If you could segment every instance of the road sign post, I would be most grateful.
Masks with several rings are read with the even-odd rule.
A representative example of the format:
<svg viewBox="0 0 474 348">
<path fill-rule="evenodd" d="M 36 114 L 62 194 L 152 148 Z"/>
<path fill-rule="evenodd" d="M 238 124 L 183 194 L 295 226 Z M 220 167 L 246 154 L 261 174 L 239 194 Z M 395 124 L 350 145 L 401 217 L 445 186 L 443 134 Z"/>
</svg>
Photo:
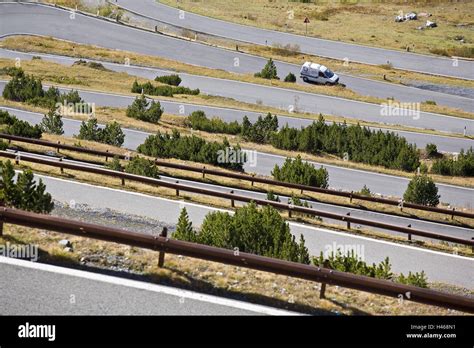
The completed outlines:
<svg viewBox="0 0 474 348">
<path fill-rule="evenodd" d="M 304 20 L 305 26 L 306 31 L 305 29 L 305 34 L 307 37 L 308 29 L 308 23 L 310 23 L 309 19 L 308 18 L 307 16 Z"/>
</svg>

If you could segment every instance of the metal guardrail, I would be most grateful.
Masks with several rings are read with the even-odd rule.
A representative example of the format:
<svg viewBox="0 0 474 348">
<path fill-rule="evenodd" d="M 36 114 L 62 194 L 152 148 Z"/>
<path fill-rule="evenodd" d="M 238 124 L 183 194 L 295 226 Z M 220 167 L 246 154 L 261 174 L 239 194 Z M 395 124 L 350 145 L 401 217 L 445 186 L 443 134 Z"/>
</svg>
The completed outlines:
<svg viewBox="0 0 474 348">
<path fill-rule="evenodd" d="M 400 201 L 384 198 L 367 196 L 352 192 L 339 191 L 323 188 L 314 187 L 306 185 L 290 183 L 244 174 L 240 173 L 224 172 L 217 170 L 204 167 L 200 168 L 192 166 L 167 162 L 156 159 L 154 163 L 158 166 L 181 170 L 185 171 L 198 172 L 205 176 L 206 174 L 211 175 L 249 181 L 253 184 L 260 183 L 288 188 L 297 189 L 302 193 L 305 191 L 318 193 L 349 198 L 351 202 L 354 199 L 396 206 L 403 208 L 407 208 L 444 214 L 474 219 L 474 213 L 465 212 L 453 209 L 451 210 L 442 208 L 426 206 L 407 202 L 400 203 Z M 28 143 L 53 148 L 67 150 L 94 155 L 106 157 L 117 157 L 121 159 L 132 159 L 133 157 L 106 151 L 90 149 L 71 145 L 56 143 L 44 140 L 34 139 L 0 133 L 0 137 L 7 140 Z"/>
<path fill-rule="evenodd" d="M 166 253 L 177 254 L 210 261 L 268 272 L 358 290 L 380 295 L 395 297 L 425 304 L 448 308 L 466 312 L 474 313 L 474 299 L 423 288 L 332 270 L 324 267 L 320 267 L 260 256 L 248 253 L 171 239 L 164 236 L 155 236 L 104 226 L 47 215 L 33 213 L 11 208 L 0 207 L 0 223 L 3 231 L 3 223 L 6 223 L 70 234 L 78 236 L 123 244 L 152 250 L 160 251 L 160 263 Z"/>
<path fill-rule="evenodd" d="M 264 206 L 268 205 L 278 209 L 288 211 L 290 216 L 294 212 L 306 214 L 318 217 L 323 217 L 346 222 L 349 229 L 351 223 L 392 231 L 408 234 L 410 240 L 412 235 L 466 245 L 474 246 L 474 240 L 470 240 L 407 227 L 394 225 L 353 217 L 349 215 L 342 215 L 299 206 L 234 194 L 233 191 L 227 192 L 221 192 L 180 184 L 178 180 L 175 184 L 158 179 L 92 166 L 81 165 L 60 160 L 52 160 L 21 154 L 22 155 L 4 151 L 0 151 L 0 157 L 14 159 L 18 165 L 22 161 L 46 165 L 60 168 L 61 170 L 68 169 L 120 178 L 124 186 L 126 180 L 130 180 L 155 186 L 173 189 L 176 191 L 176 196 L 179 196 L 181 191 L 225 199 L 230 199 L 232 207 L 235 207 L 235 201 L 244 202 L 254 202 L 259 205 Z"/>
</svg>

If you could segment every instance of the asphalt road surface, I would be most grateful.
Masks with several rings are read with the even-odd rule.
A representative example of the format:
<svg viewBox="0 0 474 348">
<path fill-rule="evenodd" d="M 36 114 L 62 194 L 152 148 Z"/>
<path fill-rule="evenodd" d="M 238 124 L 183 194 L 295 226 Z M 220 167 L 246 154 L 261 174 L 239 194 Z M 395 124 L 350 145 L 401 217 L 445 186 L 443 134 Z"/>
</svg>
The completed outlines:
<svg viewBox="0 0 474 348">
<path fill-rule="evenodd" d="M 298 44 L 302 52 L 315 55 L 343 60 L 347 58 L 350 61 L 377 65 L 389 62 L 396 68 L 469 79 L 474 79 L 474 62 L 459 60 L 457 67 L 453 65 L 453 60 L 448 58 L 416 54 L 405 52 L 346 43 L 315 38 L 241 25 L 211 18 L 187 12 L 180 16 L 180 10 L 161 4 L 154 0 L 121 0 L 117 2 L 109 1 L 126 9 L 146 17 L 193 30 L 218 36 L 261 45 L 286 44 Z M 388 20 L 393 20 L 388 12 Z"/>
<path fill-rule="evenodd" d="M 415 109 L 406 111 L 401 116 L 387 115 L 382 114 L 383 108 L 377 104 L 363 103 L 342 99 L 285 89 L 200 76 L 181 73 L 182 85 L 192 88 L 198 88 L 205 94 L 225 97 L 253 104 L 261 102 L 266 105 L 286 110 L 291 109 L 310 112 L 318 112 L 384 124 L 400 124 L 417 128 L 434 129 L 441 132 L 474 134 L 474 120 L 464 119 L 423 112 L 418 113 Z M 104 62 L 99 62 L 107 68 L 119 72 L 125 72 L 131 75 L 152 79 L 158 76 L 168 75 L 175 72 L 164 70 Z M 16 59 L 30 60 L 33 55 L 41 56 L 43 59 L 66 65 L 72 65 L 77 59 L 68 57 L 38 54 L 24 53 L 0 49 L 0 57 Z M 455 105 L 464 105 L 470 111 L 474 111 L 474 100 L 461 97 L 453 97 Z"/>
<path fill-rule="evenodd" d="M 107 275 L 20 260 L 12 259 L 0 256 L 0 306 L 3 315 L 162 315 L 282 315 L 295 314 L 290 312 L 248 303 L 150 283 Z"/>
<path fill-rule="evenodd" d="M 78 14 L 71 20 L 69 11 L 31 4 L 1 4 L 2 10 L 0 14 L 0 36 L 18 33 L 45 35 L 76 42 L 158 56 L 191 64 L 241 73 L 253 73 L 260 70 L 267 61 L 263 58 L 217 48 L 197 43 L 176 39 L 139 30 Z M 474 126 L 469 122 L 464 122 L 445 120 L 436 120 L 437 115 L 422 112 L 418 115 L 414 106 L 403 116 L 399 116 L 393 111 L 390 116 L 381 116 L 381 106 L 314 94 L 276 88 L 269 93 L 268 87 L 232 81 L 211 79 L 201 87 L 202 77 L 197 81 L 191 81 L 191 74 L 187 83 L 194 83 L 196 87 L 207 89 L 210 94 L 227 96 L 251 103 L 261 102 L 265 105 L 287 109 L 291 106 L 303 111 L 337 115 L 363 119 L 379 119 L 379 122 L 391 124 L 404 124 L 420 128 L 431 128 L 451 132 L 462 133 L 466 125 L 469 134 L 474 133 Z M 382 98 L 395 97 L 407 102 L 414 101 L 419 102 L 433 99 L 443 103 L 473 111 L 472 99 L 447 95 L 367 80 L 359 79 L 355 85 L 361 84 L 357 92 L 370 95 L 376 93 Z M 299 70 L 298 66 L 280 62 L 276 64 L 280 75 L 284 76 L 291 71 L 297 75 Z"/>
<path fill-rule="evenodd" d="M 325 252 L 335 245 L 339 248 L 351 247 L 358 248 L 359 252 L 366 262 L 370 263 L 383 261 L 387 255 L 392 263 L 394 272 L 425 271 L 429 280 L 444 282 L 465 287 L 472 288 L 474 284 L 474 260 L 466 257 L 444 253 L 431 251 L 415 247 L 403 245 L 337 232 L 296 223 L 290 222 L 291 232 L 299 239 L 300 233 L 304 235 L 308 249 L 312 255 L 318 255 L 321 251 Z M 53 198 L 62 202 L 75 202 L 76 206 L 86 204 L 93 208 L 101 209 L 106 208 L 120 212 L 148 217 L 173 225 L 177 223 L 180 211 L 185 207 L 195 228 L 200 226 L 206 214 L 211 211 L 222 210 L 178 200 L 173 200 L 136 193 L 107 188 L 39 175 L 35 175 L 38 178 L 42 178 Z"/>
<path fill-rule="evenodd" d="M 395 176 L 340 167 L 315 162 L 311 162 L 317 167 L 323 166 L 328 170 L 329 176 L 329 187 L 339 189 L 350 191 L 359 191 L 365 183 L 373 193 L 380 194 L 387 196 L 402 197 L 410 179 Z M 474 189 L 438 183 L 437 185 L 441 196 L 441 202 L 446 202 L 456 206 L 470 208 L 474 207 Z M 257 155 L 255 165 L 247 163 L 244 167 L 246 172 L 254 172 L 258 174 L 270 176 L 273 169 L 276 164 L 280 166 L 284 163 L 285 157 L 276 155 L 258 152 Z M 124 147 L 130 149 L 135 150 L 151 134 L 141 131 L 123 128 L 125 135 Z M 40 123 L 42 118 L 41 114 L 0 107 L 10 112 L 20 118 L 34 124 Z M 80 121 L 67 119 L 63 118 L 65 135 L 72 136 L 79 133 Z"/>
</svg>

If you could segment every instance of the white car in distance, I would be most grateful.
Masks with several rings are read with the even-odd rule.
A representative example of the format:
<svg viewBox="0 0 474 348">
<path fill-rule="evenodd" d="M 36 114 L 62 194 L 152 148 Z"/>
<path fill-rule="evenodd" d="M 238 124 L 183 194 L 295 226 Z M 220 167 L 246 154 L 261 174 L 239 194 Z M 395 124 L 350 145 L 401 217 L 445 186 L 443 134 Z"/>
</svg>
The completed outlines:
<svg viewBox="0 0 474 348">
<path fill-rule="evenodd" d="M 315 63 L 309 62 L 305 62 L 302 66 L 300 72 L 300 76 L 304 82 L 310 82 L 327 85 L 336 85 L 339 81 L 339 76 L 331 71 L 330 69 L 323 65 Z"/>
</svg>

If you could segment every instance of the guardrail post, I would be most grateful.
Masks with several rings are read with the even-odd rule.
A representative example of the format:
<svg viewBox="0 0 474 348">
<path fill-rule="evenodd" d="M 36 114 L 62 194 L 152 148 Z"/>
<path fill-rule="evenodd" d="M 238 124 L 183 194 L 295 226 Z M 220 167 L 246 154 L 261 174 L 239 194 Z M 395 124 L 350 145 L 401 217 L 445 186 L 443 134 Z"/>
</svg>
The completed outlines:
<svg viewBox="0 0 474 348">
<path fill-rule="evenodd" d="M 353 191 L 351 191 L 350 196 L 350 203 L 352 203 L 353 199 Z"/>
<path fill-rule="evenodd" d="M 176 188 L 176 196 L 179 196 L 179 192 L 180 192 L 178 188 Z M 176 184 L 179 184 L 179 181 L 176 181 Z"/>
<path fill-rule="evenodd" d="M 320 299 L 325 299 L 326 283 L 322 282 L 321 284 L 320 293 Z M 329 260 L 325 259 L 323 263 L 323 267 L 325 268 L 329 268 Z"/>
<path fill-rule="evenodd" d="M 205 171 L 206 167 L 204 166 L 203 165 L 202 172 L 202 177 L 204 180 L 205 176 Z"/>
<path fill-rule="evenodd" d="M 108 159 L 108 155 L 105 156 L 105 160 L 107 163 Z M 107 148 L 106 152 L 108 153 L 109 151 Z"/>
<path fill-rule="evenodd" d="M 251 186 L 254 186 L 254 180 L 253 179 L 255 175 L 253 172 L 251 175 L 252 179 L 251 182 Z"/>
<path fill-rule="evenodd" d="M 453 207 L 452 210 L 453 213 L 451 215 L 451 220 L 455 219 L 454 218 L 455 207 Z"/>
<path fill-rule="evenodd" d="M 408 241 L 412 241 L 412 234 L 410 233 L 408 233 Z M 406 227 L 411 228 L 411 224 L 410 224 Z"/>
<path fill-rule="evenodd" d="M 233 207 L 235 207 L 235 203 L 234 199 L 231 199 L 231 207 L 235 208 Z M 232 190 L 229 192 L 232 194 L 234 194 L 234 191 Z"/>
<path fill-rule="evenodd" d="M 57 153 L 60 153 L 60 149 L 59 146 L 57 148 Z M 60 145 L 60 141 L 57 141 L 57 145 L 59 145 Z"/>
<path fill-rule="evenodd" d="M 472 245 L 471 248 L 472 253 L 474 253 L 474 245 Z M 472 238 L 470 239 L 474 241 L 474 237 L 470 237 Z"/>
<path fill-rule="evenodd" d="M 61 165 L 60 170 L 61 174 L 65 173 L 64 172 L 64 169 Z M 62 162 L 63 160 L 62 156 L 59 160 L 59 162 Z"/>
<path fill-rule="evenodd" d="M 156 24 L 155 27 L 155 32 L 158 32 L 158 28 Z"/>
<path fill-rule="evenodd" d="M 122 176 L 121 181 L 121 185 L 124 186 L 125 184 L 125 180 Z"/>
<path fill-rule="evenodd" d="M 351 229 L 351 225 L 350 221 L 347 221 L 347 229 L 350 230 Z M 349 211 L 346 215 L 350 217 L 350 213 Z"/>
<path fill-rule="evenodd" d="M 163 267 L 164 263 L 165 253 L 163 250 L 159 252 L 159 258 L 158 265 L 160 268 Z M 162 232 L 160 234 L 161 237 L 167 237 L 167 233 L 168 231 L 167 227 L 163 227 Z"/>
</svg>

